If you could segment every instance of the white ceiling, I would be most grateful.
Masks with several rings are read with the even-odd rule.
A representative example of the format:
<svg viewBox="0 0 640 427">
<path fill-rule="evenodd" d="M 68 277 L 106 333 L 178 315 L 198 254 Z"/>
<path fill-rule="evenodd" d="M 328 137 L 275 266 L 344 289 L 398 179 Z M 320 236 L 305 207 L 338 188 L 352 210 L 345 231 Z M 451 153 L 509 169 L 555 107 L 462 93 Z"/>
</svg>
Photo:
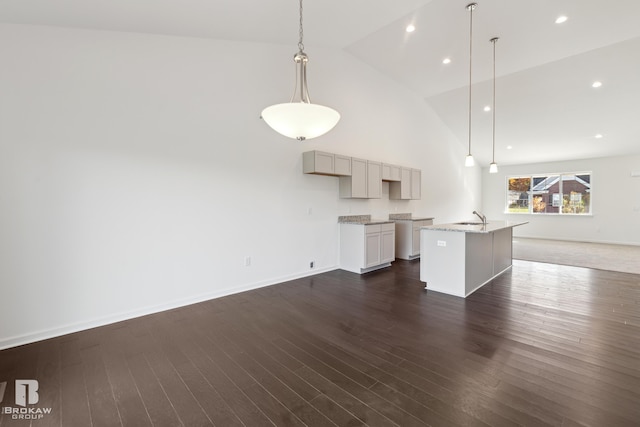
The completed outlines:
<svg viewBox="0 0 640 427">
<path fill-rule="evenodd" d="M 478 6 L 474 12 L 472 153 L 483 166 L 491 161 L 491 113 L 483 112 L 483 107 L 491 103 L 492 81 L 492 54 L 490 37 L 501 37 L 496 46 L 496 162 L 503 165 L 640 153 L 640 24 L 640 0 L 476 0 Z M 468 140 L 468 87 L 469 23 L 468 0 L 306 0 L 304 4 L 305 49 L 312 57 L 314 45 L 343 49 L 409 88 L 429 103 L 466 148 Z M 249 1 L 213 0 L 3 0 L 0 4 L 0 22 L 47 25 L 286 44 L 296 50 L 298 27 L 298 2 L 294 0 Z M 570 17 L 565 24 L 554 24 L 555 18 L 562 14 Z M 404 32 L 410 22 L 418 28 L 411 34 Z M 597 89 L 590 87 L 596 79 L 604 85 Z M 444 56 L 453 59 L 450 65 L 441 64 Z"/>
</svg>

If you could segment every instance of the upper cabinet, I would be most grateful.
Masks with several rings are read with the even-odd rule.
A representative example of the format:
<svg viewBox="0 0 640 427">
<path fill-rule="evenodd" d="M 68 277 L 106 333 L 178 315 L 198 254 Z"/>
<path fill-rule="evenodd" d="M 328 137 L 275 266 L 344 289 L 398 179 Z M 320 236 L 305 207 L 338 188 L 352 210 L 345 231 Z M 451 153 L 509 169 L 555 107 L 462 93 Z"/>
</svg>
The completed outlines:
<svg viewBox="0 0 640 427">
<path fill-rule="evenodd" d="M 341 198 L 368 198 L 367 185 L 367 160 L 355 158 L 351 158 L 351 176 L 344 176 L 339 178 L 339 193 Z"/>
<path fill-rule="evenodd" d="M 417 200 L 421 199 L 421 170 L 417 169 L 411 169 L 411 199 Z"/>
<path fill-rule="evenodd" d="M 382 163 L 382 181 L 401 181 L 401 167 L 396 165 L 386 164 L 388 163 Z"/>
<path fill-rule="evenodd" d="M 303 153 L 303 172 L 307 174 L 315 174 L 335 176 L 350 176 L 352 172 L 351 169 L 352 165 L 351 158 L 346 156 L 330 153 L 318 151 L 311 151 Z"/>
<path fill-rule="evenodd" d="M 351 158 L 351 164 L 352 172 L 351 176 L 340 176 L 339 191 L 341 198 L 381 198 L 381 185 L 382 181 L 381 176 L 382 171 L 381 167 L 381 163 L 355 158 Z"/>
<path fill-rule="evenodd" d="M 367 161 L 367 194 L 368 198 L 381 198 L 382 190 L 382 167 L 381 163 L 372 161 Z"/>
<path fill-rule="evenodd" d="M 389 199 L 402 200 L 421 199 L 421 170 L 413 169 L 385 163 L 339 155 L 315 150 L 303 153 L 303 173 L 336 176 L 340 177 L 339 188 L 340 198 L 382 198 L 382 181 L 389 181 Z"/>
<path fill-rule="evenodd" d="M 402 200 L 421 199 L 421 171 L 418 169 L 413 169 L 402 167 L 401 170 L 401 177 L 400 181 L 393 181 L 389 183 L 389 198 L 395 200 Z"/>
</svg>

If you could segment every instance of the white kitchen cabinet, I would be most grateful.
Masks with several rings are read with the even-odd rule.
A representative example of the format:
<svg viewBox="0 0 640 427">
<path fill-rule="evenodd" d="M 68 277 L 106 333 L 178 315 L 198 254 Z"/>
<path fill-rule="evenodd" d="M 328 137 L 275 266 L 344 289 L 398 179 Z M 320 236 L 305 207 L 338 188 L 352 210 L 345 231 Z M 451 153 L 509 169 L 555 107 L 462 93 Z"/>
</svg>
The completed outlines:
<svg viewBox="0 0 640 427">
<path fill-rule="evenodd" d="M 392 221 L 391 223 L 369 224 L 340 224 L 340 268 L 349 271 L 360 274 L 390 266 L 395 258 L 395 225 Z"/>
<path fill-rule="evenodd" d="M 411 169 L 402 167 L 401 170 L 401 180 L 399 181 L 389 183 L 389 198 L 397 200 L 411 200 Z"/>
<path fill-rule="evenodd" d="M 381 163 L 355 158 L 351 158 L 351 176 L 341 176 L 339 184 L 339 193 L 341 198 L 381 198 L 381 188 L 382 184 L 381 173 Z"/>
<path fill-rule="evenodd" d="M 416 200 L 421 199 L 421 170 L 417 169 L 411 169 L 411 199 Z"/>
<path fill-rule="evenodd" d="M 432 225 L 434 220 L 430 219 L 408 219 L 406 220 L 396 220 L 395 253 L 396 257 L 401 259 L 410 260 L 415 259 L 420 257 L 420 229 L 425 226 Z"/>
<path fill-rule="evenodd" d="M 381 198 L 382 190 L 382 166 L 380 162 L 367 161 L 367 198 Z"/>
<path fill-rule="evenodd" d="M 388 163 L 382 163 L 382 181 L 401 181 L 401 167 L 396 165 L 386 164 Z"/>
<path fill-rule="evenodd" d="M 303 172 L 307 174 L 314 174 L 336 176 L 351 176 L 351 158 L 349 157 L 315 150 L 303 153 Z"/>
<path fill-rule="evenodd" d="M 339 194 L 341 198 L 367 198 L 367 161 L 362 159 L 352 158 L 351 161 L 351 176 L 339 178 Z"/>
<path fill-rule="evenodd" d="M 343 156 L 338 154 L 334 154 L 335 162 L 335 174 L 339 176 L 351 176 L 351 157 Z"/>
<path fill-rule="evenodd" d="M 389 182 L 389 199 L 402 200 L 421 199 L 421 170 L 402 167 L 401 170 L 401 180 L 398 182 Z"/>
<path fill-rule="evenodd" d="M 387 229 L 381 229 L 381 247 L 380 249 L 381 263 L 393 262 L 395 259 L 395 223 L 393 227 L 387 227 Z"/>
</svg>

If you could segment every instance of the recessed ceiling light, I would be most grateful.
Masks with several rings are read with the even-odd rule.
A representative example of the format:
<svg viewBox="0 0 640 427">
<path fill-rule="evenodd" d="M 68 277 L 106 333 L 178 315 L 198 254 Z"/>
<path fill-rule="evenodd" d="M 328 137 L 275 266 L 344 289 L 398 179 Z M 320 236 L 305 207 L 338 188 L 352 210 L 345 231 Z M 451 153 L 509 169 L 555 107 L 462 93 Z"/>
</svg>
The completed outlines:
<svg viewBox="0 0 640 427">
<path fill-rule="evenodd" d="M 444 58 L 442 62 L 444 64 L 449 64 L 451 63 L 451 59 L 449 58 Z"/>
<path fill-rule="evenodd" d="M 415 31 L 416 29 L 416 27 L 412 24 L 411 24 L 406 27 L 406 32 L 411 33 Z"/>
<path fill-rule="evenodd" d="M 567 16 L 561 15 L 555 21 L 556 24 L 560 24 L 565 22 L 569 19 L 568 18 Z"/>
<path fill-rule="evenodd" d="M 507 150 L 511 150 L 513 147 L 510 145 L 506 147 Z"/>
<path fill-rule="evenodd" d="M 592 87 L 594 88 L 598 88 L 602 86 L 602 83 L 600 81 L 596 81 L 592 83 Z"/>
<path fill-rule="evenodd" d="M 487 112 L 491 111 L 491 107 L 487 105 L 488 106 L 486 106 L 482 109 L 486 112 Z"/>
<path fill-rule="evenodd" d="M 593 136 L 597 139 L 599 139 L 603 138 L 603 135 L 602 134 L 597 134 Z"/>
</svg>

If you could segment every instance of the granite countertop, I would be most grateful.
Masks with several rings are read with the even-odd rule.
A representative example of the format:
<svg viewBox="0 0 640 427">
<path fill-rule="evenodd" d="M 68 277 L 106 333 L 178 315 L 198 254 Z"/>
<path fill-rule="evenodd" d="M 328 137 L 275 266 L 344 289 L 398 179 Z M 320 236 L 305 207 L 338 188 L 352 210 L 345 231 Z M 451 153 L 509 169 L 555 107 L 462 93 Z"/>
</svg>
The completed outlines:
<svg viewBox="0 0 640 427">
<path fill-rule="evenodd" d="M 419 221 L 428 220 L 432 220 L 435 218 L 431 217 L 413 217 L 411 213 L 396 213 L 392 214 L 389 214 L 389 219 L 394 221 L 399 220 Z"/>
<path fill-rule="evenodd" d="M 457 232 L 486 233 L 491 233 L 502 229 L 515 227 L 529 223 L 527 222 L 488 220 L 486 225 L 481 224 L 479 221 L 467 221 L 470 222 L 477 222 L 477 224 L 471 225 L 466 225 L 454 223 L 433 225 L 429 226 L 421 227 L 421 229 L 428 230 L 450 231 Z"/>
<path fill-rule="evenodd" d="M 368 225 L 382 224 L 389 223 L 393 223 L 393 220 L 385 220 L 371 219 L 371 215 L 351 215 L 347 216 L 339 216 L 338 223 L 345 224 Z"/>
</svg>

